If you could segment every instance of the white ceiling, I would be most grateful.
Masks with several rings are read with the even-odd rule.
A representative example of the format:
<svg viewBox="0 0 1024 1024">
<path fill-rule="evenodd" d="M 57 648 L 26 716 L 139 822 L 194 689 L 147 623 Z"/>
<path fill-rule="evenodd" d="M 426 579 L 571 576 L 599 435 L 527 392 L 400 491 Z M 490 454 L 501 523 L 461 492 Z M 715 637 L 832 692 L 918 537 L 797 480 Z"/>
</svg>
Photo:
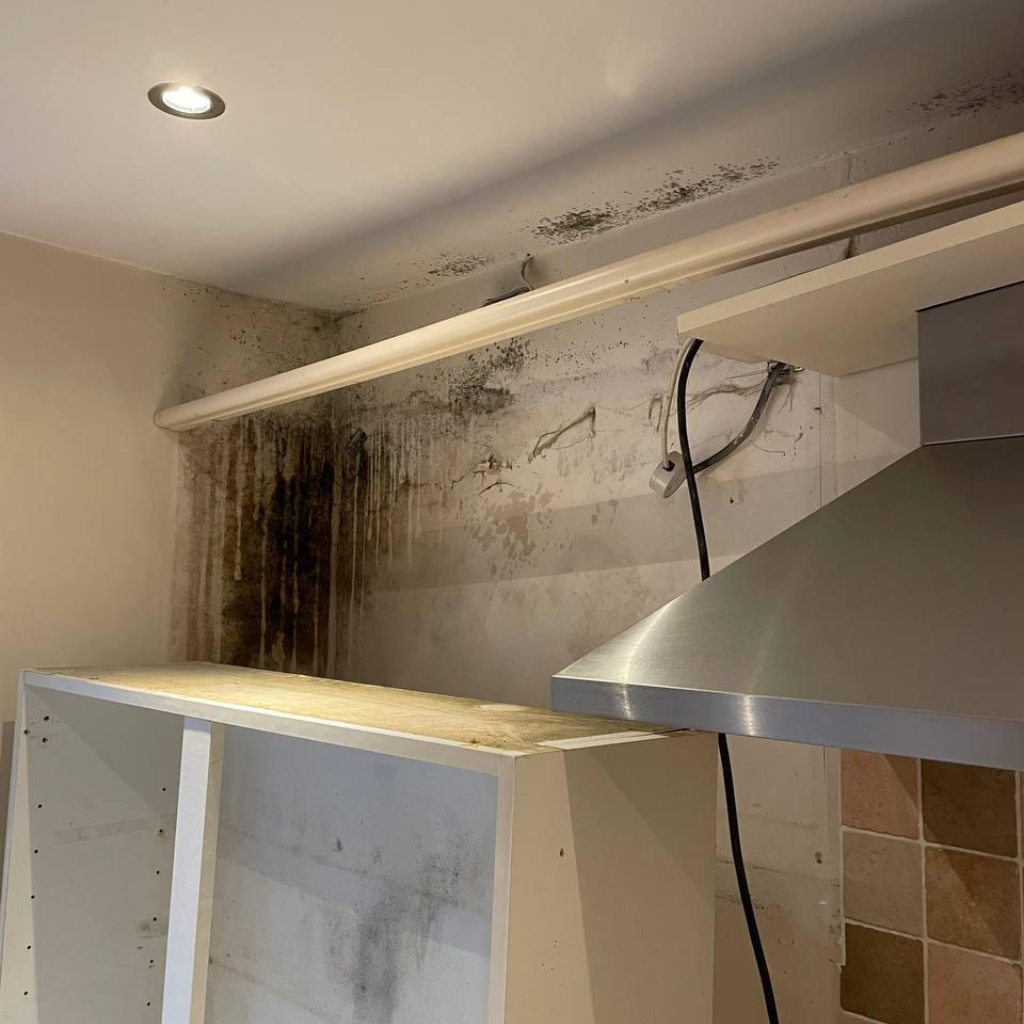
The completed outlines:
<svg viewBox="0 0 1024 1024">
<path fill-rule="evenodd" d="M 212 284 L 316 305 L 353 307 L 515 254 L 578 239 L 578 226 L 606 227 L 668 208 L 695 181 L 697 195 L 937 116 L 967 111 L 975 93 L 993 104 L 1024 97 L 1019 72 L 1024 5 L 1018 0 L 560 0 L 333 3 L 322 0 L 163 0 L 5 0 L 0 44 L 0 229 Z M 145 100 L 148 86 L 164 80 L 195 81 L 222 94 L 228 113 L 214 121 L 183 121 L 160 114 Z"/>
</svg>

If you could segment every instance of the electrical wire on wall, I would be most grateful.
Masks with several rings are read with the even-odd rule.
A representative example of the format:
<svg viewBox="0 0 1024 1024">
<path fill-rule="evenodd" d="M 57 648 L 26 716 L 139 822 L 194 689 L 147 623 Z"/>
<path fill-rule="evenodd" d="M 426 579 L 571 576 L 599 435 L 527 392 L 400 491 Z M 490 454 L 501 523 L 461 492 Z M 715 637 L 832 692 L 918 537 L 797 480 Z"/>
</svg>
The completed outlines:
<svg viewBox="0 0 1024 1024">
<path fill-rule="evenodd" d="M 651 480 L 653 490 L 668 498 L 685 481 L 689 496 L 702 582 L 711 576 L 709 555 L 696 474 L 731 455 L 752 433 L 764 412 L 773 389 L 783 378 L 788 379 L 794 368 L 784 363 L 771 363 L 756 405 L 743 429 L 719 451 L 694 466 L 692 459 L 687 426 L 685 393 L 690 370 L 703 342 L 693 337 L 675 360 L 670 388 L 663 403 L 662 428 L 662 461 Z M 731 758 L 727 736 L 719 733 L 718 742 L 732 853 L 737 883 L 751 945 L 762 987 L 768 1022 L 778 1024 L 779 1020 L 772 981 L 753 905 L 743 855 Z M 668 452 L 668 425 L 674 393 L 680 452 Z"/>
</svg>

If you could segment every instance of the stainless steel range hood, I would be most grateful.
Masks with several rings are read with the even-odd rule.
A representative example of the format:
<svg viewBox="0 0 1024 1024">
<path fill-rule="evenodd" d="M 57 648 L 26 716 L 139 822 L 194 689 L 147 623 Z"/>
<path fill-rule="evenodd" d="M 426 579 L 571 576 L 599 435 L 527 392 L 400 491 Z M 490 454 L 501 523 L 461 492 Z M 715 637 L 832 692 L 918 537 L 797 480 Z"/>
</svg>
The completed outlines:
<svg viewBox="0 0 1024 1024">
<path fill-rule="evenodd" d="M 553 705 L 559 709 L 724 732 L 1024 769 L 1024 435 L 1024 321 L 1023 283 L 930 310 L 919 316 L 923 447 L 725 569 L 563 671 L 553 681 Z"/>
</svg>

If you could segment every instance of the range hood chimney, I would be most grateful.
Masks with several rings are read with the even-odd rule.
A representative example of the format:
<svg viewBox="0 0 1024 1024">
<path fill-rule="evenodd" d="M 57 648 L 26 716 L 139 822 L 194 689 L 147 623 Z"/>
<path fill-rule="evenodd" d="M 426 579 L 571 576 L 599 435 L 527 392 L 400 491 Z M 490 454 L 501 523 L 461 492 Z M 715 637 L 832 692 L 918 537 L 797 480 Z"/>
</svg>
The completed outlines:
<svg viewBox="0 0 1024 1024">
<path fill-rule="evenodd" d="M 722 732 L 1018 769 L 1024 768 L 1024 282 L 926 310 L 918 314 L 922 447 L 733 564 L 561 672 L 553 680 L 553 704 L 557 709 Z"/>
</svg>

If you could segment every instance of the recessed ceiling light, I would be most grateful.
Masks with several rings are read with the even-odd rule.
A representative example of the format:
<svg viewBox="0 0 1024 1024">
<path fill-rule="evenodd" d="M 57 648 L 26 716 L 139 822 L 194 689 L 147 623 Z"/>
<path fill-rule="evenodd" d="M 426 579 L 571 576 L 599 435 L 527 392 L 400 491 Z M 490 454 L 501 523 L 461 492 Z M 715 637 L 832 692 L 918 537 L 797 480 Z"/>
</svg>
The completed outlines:
<svg viewBox="0 0 1024 1024">
<path fill-rule="evenodd" d="M 183 83 L 160 83 L 152 87 L 148 92 L 148 97 L 151 103 L 163 112 L 179 117 L 191 119 L 209 119 L 217 117 L 225 112 L 225 104 L 222 98 L 208 89 Z"/>
</svg>

